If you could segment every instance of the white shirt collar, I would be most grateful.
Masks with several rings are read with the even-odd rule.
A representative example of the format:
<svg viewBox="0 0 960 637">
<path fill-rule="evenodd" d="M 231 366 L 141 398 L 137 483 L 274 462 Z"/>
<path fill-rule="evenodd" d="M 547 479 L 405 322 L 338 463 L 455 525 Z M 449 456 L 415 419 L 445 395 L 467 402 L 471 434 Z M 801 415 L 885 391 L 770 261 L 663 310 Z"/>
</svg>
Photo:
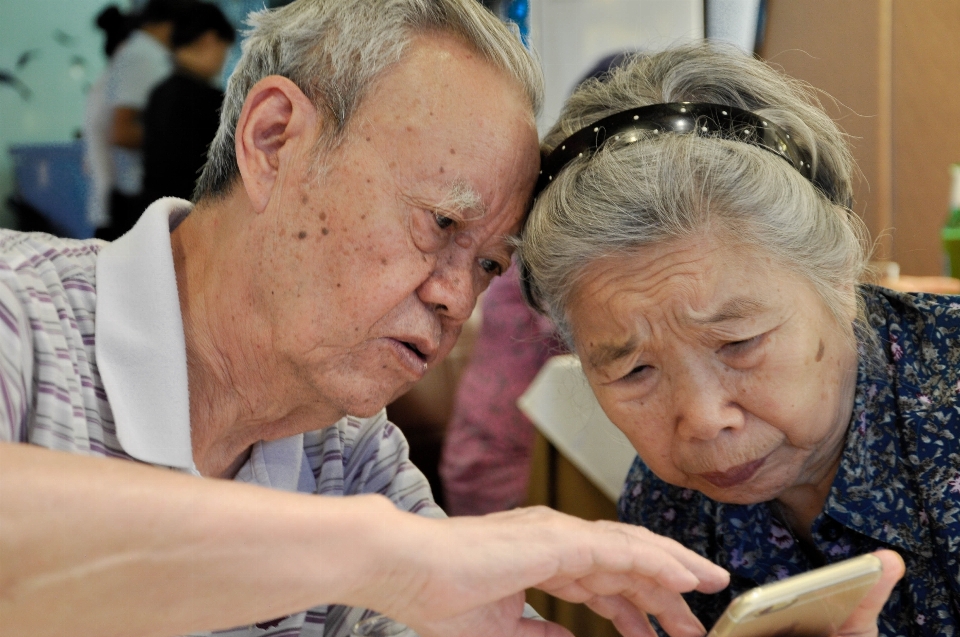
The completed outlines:
<svg viewBox="0 0 960 637">
<path fill-rule="evenodd" d="M 100 250 L 96 266 L 97 296 L 95 346 L 97 365 L 113 414 L 119 443 L 128 454 L 141 461 L 195 472 L 191 445 L 185 341 L 169 233 L 191 211 L 190 203 L 168 197 L 152 204 L 128 233 Z"/>
<path fill-rule="evenodd" d="M 97 298 L 95 340 L 97 365 L 113 414 L 118 440 L 126 453 L 143 462 L 181 469 L 199 476 L 192 454 L 185 339 L 169 234 L 192 210 L 189 202 L 167 197 L 152 204 L 129 232 L 100 250 L 97 262 Z M 236 475 L 236 480 L 289 491 L 316 492 L 316 480 L 303 448 L 303 434 L 287 438 L 255 443 L 249 459 Z"/>
</svg>

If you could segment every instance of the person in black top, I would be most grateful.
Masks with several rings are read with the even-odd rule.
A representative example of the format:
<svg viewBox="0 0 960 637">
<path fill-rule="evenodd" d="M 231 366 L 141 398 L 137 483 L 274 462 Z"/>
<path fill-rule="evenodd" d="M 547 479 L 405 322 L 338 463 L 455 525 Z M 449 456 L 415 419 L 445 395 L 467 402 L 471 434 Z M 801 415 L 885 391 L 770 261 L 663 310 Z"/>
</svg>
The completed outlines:
<svg viewBox="0 0 960 637">
<path fill-rule="evenodd" d="M 183 22 L 175 26 L 172 38 L 175 72 L 152 92 L 144 114 L 144 192 L 148 202 L 168 195 L 190 200 L 200 170 L 206 159 L 207 149 L 217 130 L 223 93 L 211 83 L 221 73 L 227 53 L 236 36 L 236 32 L 219 8 L 209 3 L 201 2 L 192 6 Z"/>
</svg>

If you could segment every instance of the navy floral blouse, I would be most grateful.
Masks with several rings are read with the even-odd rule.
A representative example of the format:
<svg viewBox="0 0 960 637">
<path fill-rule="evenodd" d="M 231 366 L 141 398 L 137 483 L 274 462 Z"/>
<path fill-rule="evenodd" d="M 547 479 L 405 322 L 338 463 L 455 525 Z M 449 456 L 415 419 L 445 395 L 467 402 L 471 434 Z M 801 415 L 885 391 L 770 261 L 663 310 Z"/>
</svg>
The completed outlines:
<svg viewBox="0 0 960 637">
<path fill-rule="evenodd" d="M 824 508 L 812 526 L 814 545 L 802 544 L 774 514 L 769 504 L 733 505 L 712 501 L 698 492 L 677 488 L 660 481 L 638 459 L 631 468 L 619 505 L 620 518 L 673 538 L 731 571 L 731 585 L 718 595 L 691 594 L 686 597 L 693 611 L 709 628 L 733 598 L 752 587 L 881 548 L 897 550 L 906 562 L 906 574 L 892 594 L 879 619 L 880 636 L 960 636 L 960 362 L 960 296 L 902 294 L 872 286 L 862 286 L 861 293 L 866 302 L 869 319 L 882 344 L 885 364 L 866 365 L 861 357 L 855 403 L 841 464 Z"/>
</svg>

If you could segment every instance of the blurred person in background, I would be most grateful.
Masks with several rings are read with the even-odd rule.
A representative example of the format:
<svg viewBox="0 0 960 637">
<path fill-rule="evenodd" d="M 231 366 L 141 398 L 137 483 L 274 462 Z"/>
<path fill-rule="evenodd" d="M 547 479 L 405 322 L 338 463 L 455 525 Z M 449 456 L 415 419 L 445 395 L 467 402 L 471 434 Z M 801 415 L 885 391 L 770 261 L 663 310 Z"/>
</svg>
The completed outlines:
<svg viewBox="0 0 960 637">
<path fill-rule="evenodd" d="M 152 90 L 173 71 L 173 64 L 170 49 L 174 26 L 188 0 L 150 0 L 136 18 L 138 26 L 116 51 L 107 71 L 106 88 L 106 100 L 110 113 L 109 135 L 113 165 L 113 181 L 109 204 L 109 220 L 96 229 L 96 237 L 113 241 L 133 226 L 147 203 L 142 195 L 143 164 L 141 151 L 143 140 L 142 114 Z"/>
<path fill-rule="evenodd" d="M 174 27 L 171 40 L 175 68 L 174 73 L 152 91 L 143 116 L 144 141 L 143 146 L 144 173 L 143 188 L 145 200 L 151 202 L 161 197 L 172 196 L 189 200 L 206 158 L 207 150 L 217 131 L 223 92 L 213 84 L 221 73 L 229 49 L 236 37 L 235 29 L 217 6 L 206 2 L 197 2 L 186 9 L 183 17 Z"/>
<path fill-rule="evenodd" d="M 110 134 L 112 111 L 107 102 L 106 88 L 109 70 L 105 70 L 91 87 L 85 102 L 83 131 L 84 149 L 84 169 L 90 180 L 87 202 L 87 221 L 94 229 L 109 224 L 109 199 L 113 181 L 113 167 L 111 153 Z M 96 26 L 105 33 L 104 52 L 109 62 L 119 45 L 130 35 L 132 20 L 114 5 L 109 5 L 96 17 Z"/>
<path fill-rule="evenodd" d="M 482 322 L 469 362 L 461 377 L 456 394 L 453 415 L 447 430 L 441 458 L 440 470 L 447 511 L 451 515 L 478 515 L 515 508 L 526 502 L 536 428 L 517 406 L 517 400 L 527 389 L 542 366 L 551 356 L 566 352 L 551 321 L 530 309 L 522 298 L 516 267 L 511 267 L 505 274 L 492 282 L 481 302 Z"/>
</svg>

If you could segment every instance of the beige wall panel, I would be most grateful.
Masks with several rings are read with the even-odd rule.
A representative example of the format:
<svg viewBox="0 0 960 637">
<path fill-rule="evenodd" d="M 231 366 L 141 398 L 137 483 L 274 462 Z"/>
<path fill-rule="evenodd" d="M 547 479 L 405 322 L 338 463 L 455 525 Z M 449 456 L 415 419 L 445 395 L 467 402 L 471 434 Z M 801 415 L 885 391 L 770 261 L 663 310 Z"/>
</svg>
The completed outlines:
<svg viewBox="0 0 960 637">
<path fill-rule="evenodd" d="M 894 197 L 893 220 L 895 228 L 894 258 L 901 264 L 901 271 L 910 274 L 933 275 L 942 273 L 943 259 L 938 232 L 946 219 L 949 193 L 948 164 L 960 161 L 960 0 L 895 0 L 893 4 L 893 193 Z"/>
<path fill-rule="evenodd" d="M 764 58 L 793 76 L 806 81 L 834 98 L 822 98 L 825 109 L 851 137 L 855 157 L 863 176 L 855 188 L 855 211 L 865 219 L 873 237 L 877 237 L 890 226 L 891 204 L 889 173 L 889 85 L 884 84 L 884 64 L 889 55 L 887 0 L 769 0 L 766 38 L 761 53 Z"/>
</svg>

